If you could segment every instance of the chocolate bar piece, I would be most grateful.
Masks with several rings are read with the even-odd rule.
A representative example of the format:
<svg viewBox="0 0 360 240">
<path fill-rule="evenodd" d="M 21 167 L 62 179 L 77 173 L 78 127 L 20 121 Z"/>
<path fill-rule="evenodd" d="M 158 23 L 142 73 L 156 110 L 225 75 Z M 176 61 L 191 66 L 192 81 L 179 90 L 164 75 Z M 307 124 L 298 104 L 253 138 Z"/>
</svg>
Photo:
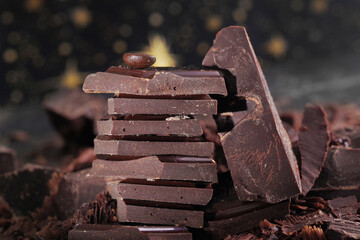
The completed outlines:
<svg viewBox="0 0 360 240">
<path fill-rule="evenodd" d="M 326 232 L 326 238 L 329 240 L 345 240 L 360 239 L 360 223 L 358 222 L 350 221 L 342 219 L 334 219 L 334 221 L 330 223 L 330 224 Z"/>
<path fill-rule="evenodd" d="M 94 141 L 94 146 L 95 154 L 107 155 L 114 156 L 140 156 L 163 155 L 176 155 L 193 156 L 208 157 L 212 156 L 214 144 L 210 142 L 196 142 L 154 141 L 143 141 L 121 140 L 108 140 L 97 137 Z"/>
<path fill-rule="evenodd" d="M 149 70 L 127 69 L 112 67 L 106 72 L 98 72 L 95 74 L 91 74 L 86 77 L 83 87 L 83 90 L 88 93 L 112 93 L 124 95 L 153 96 L 178 96 L 195 95 L 212 94 L 227 95 L 227 92 L 224 80 L 218 71 L 194 70 Z"/>
<path fill-rule="evenodd" d="M 14 151 L 4 146 L 0 146 L 0 175 L 4 173 L 10 172 L 15 170 L 18 166 L 18 163 Z"/>
<path fill-rule="evenodd" d="M 353 221 L 360 221 L 360 216 L 358 213 L 358 209 L 360 209 L 360 204 L 357 199 L 356 196 L 352 195 L 347 197 L 332 199 L 334 200 L 329 200 L 327 201 L 329 206 L 333 212 L 334 215 L 338 218 L 340 218 Z"/>
<path fill-rule="evenodd" d="M 98 96 L 92 96 L 84 93 L 79 90 L 61 90 L 49 96 L 44 103 L 44 107 L 52 123 L 55 128 L 65 140 L 65 144 L 69 147 L 81 145 L 92 146 L 92 140 L 96 134 L 96 120 L 100 119 L 106 112 L 106 101 L 102 98 Z"/>
<path fill-rule="evenodd" d="M 204 215 L 203 211 L 196 210 L 188 208 L 181 204 L 173 204 L 156 202 L 127 200 L 122 198 L 117 189 L 118 182 L 107 182 L 107 191 L 111 194 L 112 198 L 117 200 L 117 217 L 119 222 L 129 222 L 151 224 L 158 224 L 186 226 L 197 228 L 203 228 L 203 219 Z"/>
<path fill-rule="evenodd" d="M 185 227 L 167 226 L 131 226 L 123 225 L 115 224 L 117 225 L 97 224 L 84 224 L 82 225 L 76 226 L 73 230 L 69 231 L 68 238 L 70 240 L 97 240 L 101 239 L 104 240 L 121 239 L 144 240 L 166 239 L 167 240 L 192 240 L 192 234 Z"/>
<path fill-rule="evenodd" d="M 327 128 L 327 123 L 325 113 L 323 109 L 319 106 L 307 105 L 305 109 L 302 125 L 300 129 L 299 138 L 299 147 L 301 155 L 301 162 L 302 194 L 306 195 L 314 185 L 315 181 L 320 174 L 321 171 L 324 164 L 329 147 L 330 140 L 330 136 L 329 132 Z"/>
<path fill-rule="evenodd" d="M 126 179 L 121 181 L 118 185 L 118 191 L 120 195 L 124 199 L 142 200 L 151 201 L 163 202 L 170 203 L 191 204 L 196 205 L 205 205 L 211 200 L 213 191 L 210 184 L 180 181 L 159 180 L 151 181 L 136 179 Z"/>
<path fill-rule="evenodd" d="M 221 30 L 216 36 L 214 44 L 206 55 L 202 64 L 207 67 L 214 67 L 223 71 L 229 94 L 244 98 L 256 103 L 255 109 L 234 126 L 232 130 L 224 134 L 220 139 L 235 187 L 240 200 L 262 200 L 273 203 L 287 199 L 299 193 L 301 189 L 301 182 L 296 160 L 292 148 L 291 143 L 283 127 L 263 74 L 244 27 L 233 26 Z M 218 112 L 223 112 L 220 108 Z"/>
<path fill-rule="evenodd" d="M 57 213 L 60 219 L 66 219 L 72 216 L 77 209 L 84 203 L 90 202 L 94 200 L 96 196 L 99 192 L 105 191 L 106 185 L 104 178 L 98 176 L 94 176 L 89 173 L 89 169 L 85 169 L 80 171 L 68 173 L 63 176 L 59 184 L 58 189 L 58 193 L 55 198 L 55 205 Z"/>
<path fill-rule="evenodd" d="M 31 215 L 37 209 L 42 207 L 45 197 L 49 195 L 51 190 L 49 184 L 48 184 L 54 175 L 58 173 L 56 169 L 33 164 L 26 164 L 24 167 L 18 170 L 6 173 L 0 175 L 0 197 L 3 197 L 8 204 L 10 208 L 14 210 L 15 214 L 19 216 Z"/>
<path fill-rule="evenodd" d="M 208 233 L 207 239 L 217 239 L 224 239 L 226 236 L 240 233 L 251 229 L 258 226 L 260 221 L 266 219 L 270 219 L 281 218 L 289 213 L 289 201 L 285 201 L 274 205 L 258 202 L 242 203 L 240 202 L 232 204 L 228 204 L 227 202 L 222 203 L 223 207 L 215 212 L 216 213 L 211 215 L 211 219 L 207 215 L 205 219 L 208 220 L 208 225 L 203 229 Z"/>
<path fill-rule="evenodd" d="M 210 158 L 177 157 L 169 156 L 151 156 L 138 159 L 118 161 L 95 160 L 92 166 L 91 173 L 97 176 L 116 176 L 120 178 L 154 179 L 171 180 L 198 181 L 205 182 L 210 182 L 217 183 L 217 171 L 216 163 Z"/>
<path fill-rule="evenodd" d="M 150 99 L 128 98 L 108 98 L 108 112 L 110 115 L 133 114 L 170 114 L 201 115 L 216 114 L 217 110 L 217 104 L 216 100 L 214 100 L 207 96 L 203 96 L 198 99 Z"/>
<path fill-rule="evenodd" d="M 201 136 L 203 133 L 200 123 L 195 119 L 164 120 L 163 121 L 153 120 L 115 120 L 109 119 L 107 120 L 102 120 L 98 121 L 98 131 L 99 135 L 112 135 L 116 136 L 123 135 L 150 135 L 152 134 L 160 136 L 173 135 L 178 135 L 190 137 L 197 136 Z"/>
<path fill-rule="evenodd" d="M 357 189 L 360 185 L 360 166 L 359 162 L 360 156 L 360 149 L 358 148 L 355 149 L 342 147 L 343 146 L 331 146 L 330 150 L 322 171 L 314 186 L 317 190 L 325 188 L 330 189 L 348 188 Z"/>
</svg>

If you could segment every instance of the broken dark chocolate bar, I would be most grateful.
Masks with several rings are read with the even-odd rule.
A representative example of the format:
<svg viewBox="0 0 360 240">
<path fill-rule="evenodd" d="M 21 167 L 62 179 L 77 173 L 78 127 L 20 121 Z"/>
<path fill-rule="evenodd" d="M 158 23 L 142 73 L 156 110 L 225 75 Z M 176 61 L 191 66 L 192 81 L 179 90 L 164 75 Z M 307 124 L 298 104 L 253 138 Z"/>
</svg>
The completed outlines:
<svg viewBox="0 0 360 240">
<path fill-rule="evenodd" d="M 141 156 L 164 155 L 176 155 L 191 156 L 208 157 L 212 156 L 214 145 L 212 142 L 191 142 L 157 141 L 143 141 L 121 140 L 103 140 L 98 137 L 94 141 L 94 146 L 95 154 L 115 156 Z"/>
<path fill-rule="evenodd" d="M 289 213 L 289 201 L 285 201 L 274 205 L 258 202 L 254 202 L 244 203 L 238 202 L 238 204 L 234 205 L 224 202 L 223 205 L 227 208 L 216 211 L 212 218 L 205 217 L 208 221 L 208 225 L 203 228 L 209 234 L 208 239 L 210 236 L 214 239 L 224 239 L 226 236 L 240 233 L 251 229 L 259 225 L 259 222 L 265 219 L 281 218 Z"/>
<path fill-rule="evenodd" d="M 128 179 L 121 181 L 118 185 L 118 191 L 120 195 L 123 199 L 129 199 L 151 201 L 163 202 L 172 203 L 189 204 L 200 205 L 205 205 L 211 200 L 213 191 L 210 184 L 197 184 L 193 182 L 172 181 L 164 180 L 160 180 L 150 181 L 135 179 Z"/>
<path fill-rule="evenodd" d="M 57 213 L 60 219 L 65 219 L 69 217 L 83 204 L 94 200 L 96 196 L 99 192 L 105 191 L 106 187 L 104 178 L 98 176 L 94 176 L 89 173 L 89 168 L 81 171 L 68 173 L 63 176 L 59 184 L 58 189 L 58 193 L 55 198 L 55 205 Z"/>
<path fill-rule="evenodd" d="M 5 173 L 13 171 L 18 167 L 18 163 L 14 151 L 4 146 L 0 146 L 0 175 Z"/>
<path fill-rule="evenodd" d="M 348 188 L 357 189 L 360 185 L 360 166 L 359 162 L 360 156 L 360 149 L 347 148 L 340 146 L 331 146 L 330 150 L 321 173 L 315 184 L 314 189 L 318 190 L 326 188 L 327 189 L 338 189 L 343 188 L 350 189 Z"/>
<path fill-rule="evenodd" d="M 56 169 L 51 168 L 38 165 L 31 164 L 27 164 L 21 169 L 3 174 L 0 175 L 0 196 L 2 196 L 17 215 L 21 216 L 25 215 L 29 215 L 33 212 L 38 208 L 42 207 L 44 198 L 50 194 L 50 189 L 48 183 L 52 176 L 57 173 Z"/>
<path fill-rule="evenodd" d="M 150 96 L 165 96 L 214 94 L 227 95 L 226 87 L 223 77 L 216 71 L 192 70 L 180 71 L 150 70 L 151 71 L 132 69 L 113 68 L 108 70 L 110 72 L 99 72 L 95 74 L 91 74 L 86 77 L 83 87 L 83 90 L 88 93 L 112 93 L 129 95 Z M 121 74 L 113 74 L 116 73 L 123 73 Z"/>
<path fill-rule="evenodd" d="M 51 121 L 55 128 L 65 140 L 65 144 L 72 147 L 73 146 L 83 145 L 92 146 L 92 140 L 96 134 L 96 120 L 100 119 L 106 112 L 106 102 L 103 98 L 86 94 L 78 90 L 61 90 L 51 95 L 44 101 L 44 107 Z"/>
<path fill-rule="evenodd" d="M 245 28 L 233 26 L 221 30 L 216 36 L 214 43 L 203 60 L 203 66 L 216 68 L 223 71 L 229 94 L 244 98 L 256 102 L 256 108 L 235 125 L 233 129 L 222 136 L 221 141 L 225 155 L 239 199 L 244 200 L 253 200 L 260 199 L 274 203 L 287 199 L 299 193 L 301 189 L 301 183 L 296 160 L 292 148 L 291 143 L 283 127 L 267 85 L 266 81 L 249 40 Z"/>
<path fill-rule="evenodd" d="M 299 147 L 301 155 L 301 166 L 302 194 L 305 195 L 308 193 L 313 186 L 321 171 L 324 164 L 329 147 L 330 140 L 330 136 L 329 132 L 327 128 L 327 123 L 325 113 L 321 107 L 317 106 L 307 105 L 305 109 L 302 125 L 300 129 L 299 138 Z"/>
<path fill-rule="evenodd" d="M 118 192 L 117 186 L 119 182 L 107 182 L 107 191 L 111 194 L 112 198 L 117 200 L 117 217 L 119 222 L 129 222 L 151 224 L 178 225 L 183 226 L 187 226 L 197 228 L 203 228 L 203 219 L 204 215 L 203 211 L 195 210 L 190 208 L 184 207 L 186 205 L 178 204 L 169 204 L 157 202 L 143 201 L 133 201 L 122 199 L 122 196 Z"/>
<path fill-rule="evenodd" d="M 342 219 L 334 219 L 330 224 L 326 232 L 326 236 L 328 240 L 345 240 L 360 239 L 360 223 L 358 222 L 350 221 Z"/>
<path fill-rule="evenodd" d="M 150 135 L 152 134 L 160 136 L 173 135 L 178 135 L 191 137 L 196 136 L 201 136 L 203 133 L 200 123 L 195 119 L 164 120 L 163 121 L 155 120 L 115 120 L 110 119 L 98 121 L 98 131 L 99 135 L 111 135 L 115 136 L 122 135 Z"/>
<path fill-rule="evenodd" d="M 91 173 L 98 176 L 116 176 L 120 178 L 156 179 L 171 180 L 198 181 L 205 182 L 217 182 L 217 173 L 216 164 L 212 159 L 208 158 L 178 157 L 166 156 L 151 156 L 138 159 L 118 161 L 94 160 Z"/>
<path fill-rule="evenodd" d="M 151 99 L 129 98 L 108 98 L 108 112 L 110 115 L 133 114 L 150 114 L 154 115 L 161 114 L 169 114 L 200 115 L 216 114 L 217 110 L 217 106 L 216 101 L 207 96 L 203 96 L 198 99 Z"/>
<path fill-rule="evenodd" d="M 153 240 L 157 239 L 176 240 L 192 240 L 192 234 L 185 227 L 165 226 L 131 226 L 123 225 L 115 224 L 117 225 L 95 224 L 84 224 L 75 227 L 74 229 L 70 231 L 68 236 L 70 240 L 102 240 L 121 239 L 144 240 Z"/>
</svg>

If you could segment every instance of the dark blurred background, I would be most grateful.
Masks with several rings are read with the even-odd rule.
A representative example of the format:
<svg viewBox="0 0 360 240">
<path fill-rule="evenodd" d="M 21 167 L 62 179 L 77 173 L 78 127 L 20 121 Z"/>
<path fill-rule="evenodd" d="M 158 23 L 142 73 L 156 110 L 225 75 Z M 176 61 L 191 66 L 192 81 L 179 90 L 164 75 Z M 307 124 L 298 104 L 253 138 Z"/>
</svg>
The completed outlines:
<svg viewBox="0 0 360 240">
<path fill-rule="evenodd" d="M 211 45 L 217 31 L 226 26 L 233 25 L 241 25 L 246 26 L 256 53 L 268 79 L 273 94 L 279 105 L 286 107 L 294 98 L 321 101 L 321 89 L 327 89 L 324 98 L 328 99 L 329 86 L 338 91 L 357 91 L 360 45 L 360 2 L 349 0 L 269 0 L 265 1 L 253 0 L 204 0 L 200 1 L 178 0 L 168 1 L 152 0 L 110 1 L 80 0 L 76 1 L 64 0 L 2 0 L 0 4 L 0 105 L 10 107 L 24 104 L 39 103 L 44 95 L 61 86 L 73 88 L 79 87 L 88 72 L 103 71 L 111 65 L 121 64 L 123 52 L 149 51 L 157 56 L 159 65 L 194 66 L 200 67 L 203 57 Z M 331 96 L 333 100 L 348 100 L 346 96 Z M 344 82 L 345 86 L 338 86 L 338 82 Z"/>
</svg>

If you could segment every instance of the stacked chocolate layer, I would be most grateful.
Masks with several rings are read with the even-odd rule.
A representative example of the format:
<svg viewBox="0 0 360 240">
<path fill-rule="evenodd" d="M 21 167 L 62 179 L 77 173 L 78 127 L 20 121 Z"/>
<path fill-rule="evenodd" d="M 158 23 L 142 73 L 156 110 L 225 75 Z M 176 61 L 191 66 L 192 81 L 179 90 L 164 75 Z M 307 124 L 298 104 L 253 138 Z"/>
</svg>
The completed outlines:
<svg viewBox="0 0 360 240">
<path fill-rule="evenodd" d="M 108 183 L 107 188 L 113 198 L 117 199 L 117 214 L 119 222 L 130 222 L 152 224 L 179 225 L 199 228 L 203 227 L 203 208 L 212 198 L 212 191 L 211 183 L 217 183 L 217 173 L 216 164 L 213 160 L 214 143 L 207 141 L 203 136 L 203 131 L 196 116 L 210 115 L 217 114 L 217 101 L 212 99 L 208 94 L 216 94 L 225 96 L 227 92 L 224 79 L 217 71 L 165 69 L 154 69 L 146 70 L 112 67 L 106 71 L 88 75 L 86 79 L 83 88 L 85 92 L 96 93 L 114 93 L 116 97 L 108 99 L 108 110 L 109 118 L 98 122 L 98 135 L 95 141 L 95 152 L 98 158 L 93 162 L 92 172 L 95 176 L 114 177 L 118 180 Z"/>
</svg>

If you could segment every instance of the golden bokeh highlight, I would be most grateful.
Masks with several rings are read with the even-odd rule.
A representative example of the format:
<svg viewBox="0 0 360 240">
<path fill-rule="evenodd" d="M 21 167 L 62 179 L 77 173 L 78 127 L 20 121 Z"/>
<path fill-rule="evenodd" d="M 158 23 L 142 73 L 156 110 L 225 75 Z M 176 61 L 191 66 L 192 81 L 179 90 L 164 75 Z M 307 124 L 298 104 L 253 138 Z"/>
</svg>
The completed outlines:
<svg viewBox="0 0 360 240">
<path fill-rule="evenodd" d="M 198 55 L 202 56 L 206 56 L 205 55 L 208 51 L 210 47 L 210 44 L 206 42 L 200 42 L 196 47 L 196 51 Z"/>
<path fill-rule="evenodd" d="M 113 51 L 118 54 L 121 54 L 125 52 L 127 48 L 127 43 L 124 41 L 122 40 L 118 40 L 114 42 L 113 45 Z"/>
<path fill-rule="evenodd" d="M 72 13 L 72 20 L 76 26 L 80 28 L 84 28 L 88 26 L 92 20 L 92 16 L 90 12 L 87 8 L 83 7 L 77 7 L 79 8 L 75 8 Z"/>
<path fill-rule="evenodd" d="M 312 0 L 310 6 L 312 11 L 318 14 L 321 14 L 327 12 L 329 8 L 329 0 Z"/>
<path fill-rule="evenodd" d="M 206 24 L 206 29 L 212 32 L 218 31 L 222 26 L 223 24 L 222 18 L 219 16 L 217 15 L 213 15 L 208 18 L 207 17 Z"/>
<path fill-rule="evenodd" d="M 25 9 L 29 12 L 35 12 L 39 10 L 42 6 L 44 2 L 44 0 L 26 0 L 24 3 L 24 5 Z"/>
<path fill-rule="evenodd" d="M 154 35 L 149 38 L 149 46 L 144 47 L 144 52 L 148 54 L 150 54 L 156 57 L 156 61 L 154 65 L 152 66 L 157 67 L 172 67 L 176 66 L 177 62 L 175 57 L 174 55 L 170 53 L 170 47 L 168 46 L 164 37 L 160 35 Z"/>
<path fill-rule="evenodd" d="M 13 63 L 17 61 L 18 59 L 18 54 L 16 50 L 11 48 L 7 49 L 6 49 L 3 54 L 3 58 L 6 63 Z"/>
<path fill-rule="evenodd" d="M 76 61 L 72 60 L 68 60 L 66 64 L 66 67 L 65 72 L 61 79 L 61 85 L 66 87 L 69 88 L 78 88 L 82 82 L 82 78 L 79 72 L 78 73 L 77 65 Z"/>
<path fill-rule="evenodd" d="M 265 48 L 266 52 L 275 58 L 279 58 L 283 57 L 286 53 L 288 48 L 286 40 L 282 36 L 278 35 L 274 36 L 272 36 L 269 41 L 265 43 Z"/>
</svg>

